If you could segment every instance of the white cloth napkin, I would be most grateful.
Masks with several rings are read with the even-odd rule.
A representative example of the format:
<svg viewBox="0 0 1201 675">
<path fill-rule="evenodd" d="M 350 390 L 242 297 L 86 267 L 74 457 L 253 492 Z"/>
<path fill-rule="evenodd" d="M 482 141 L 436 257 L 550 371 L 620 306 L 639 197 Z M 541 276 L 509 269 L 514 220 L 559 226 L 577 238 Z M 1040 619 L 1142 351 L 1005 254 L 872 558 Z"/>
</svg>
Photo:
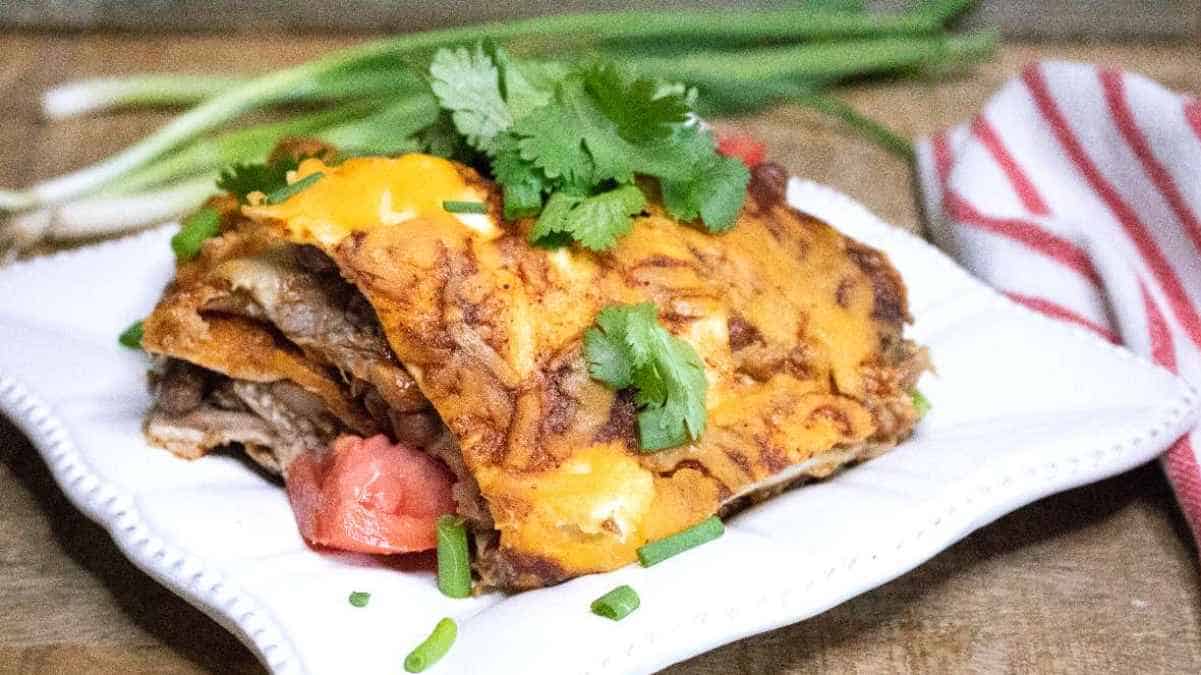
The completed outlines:
<svg viewBox="0 0 1201 675">
<path fill-rule="evenodd" d="M 1152 359 L 1198 386 L 1201 378 L 1201 101 L 1168 90 L 1145 77 L 1087 64 L 1046 62 L 1027 66 L 1020 77 L 1005 85 L 974 120 L 919 143 L 917 168 L 933 240 L 972 272 L 1020 303 L 1045 314 L 1080 325 Z M 1160 459 L 1195 537 L 1201 535 L 1201 476 L 1196 449 L 1201 443 L 1196 429 L 1173 445 Z"/>
</svg>

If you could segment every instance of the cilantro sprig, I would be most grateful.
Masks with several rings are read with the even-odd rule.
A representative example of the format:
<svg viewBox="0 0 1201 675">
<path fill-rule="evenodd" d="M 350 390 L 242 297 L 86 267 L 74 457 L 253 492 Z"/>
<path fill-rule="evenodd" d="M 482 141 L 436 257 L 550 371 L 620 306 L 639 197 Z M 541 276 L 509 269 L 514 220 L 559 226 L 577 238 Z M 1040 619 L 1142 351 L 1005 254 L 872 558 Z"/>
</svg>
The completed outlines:
<svg viewBox="0 0 1201 675">
<path fill-rule="evenodd" d="M 682 221 L 697 221 L 712 234 L 731 228 L 745 199 L 749 173 L 739 161 L 719 155 L 711 134 L 690 118 L 691 93 L 680 86 L 631 75 L 612 62 L 572 66 L 525 63 L 512 59 L 502 48 L 482 46 L 438 50 L 430 67 L 431 88 L 466 143 L 486 157 L 493 176 L 502 189 L 505 218 L 539 217 L 528 235 L 532 243 L 551 246 L 569 240 L 595 251 L 607 250 L 632 229 L 633 217 L 642 212 L 647 202 L 635 182 L 638 176 L 658 178 L 668 214 Z"/>
<path fill-rule="evenodd" d="M 651 302 L 632 305 L 612 305 L 601 311 L 596 318 L 597 327 L 588 329 L 584 337 L 584 353 L 592 377 L 615 389 L 636 388 L 635 403 L 641 407 L 638 418 L 640 445 L 643 451 L 650 452 L 678 446 L 686 442 L 699 439 L 704 430 L 706 417 L 705 398 L 707 382 L 700 358 L 689 344 L 672 335 L 659 323 L 657 308 Z"/>
</svg>

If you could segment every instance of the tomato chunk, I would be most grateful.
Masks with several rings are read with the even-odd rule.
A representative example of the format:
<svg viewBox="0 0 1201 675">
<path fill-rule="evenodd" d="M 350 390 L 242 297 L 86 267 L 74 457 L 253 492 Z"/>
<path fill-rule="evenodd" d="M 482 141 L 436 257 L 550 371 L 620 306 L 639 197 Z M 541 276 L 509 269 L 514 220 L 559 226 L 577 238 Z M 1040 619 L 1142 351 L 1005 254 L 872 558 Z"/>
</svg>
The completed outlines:
<svg viewBox="0 0 1201 675">
<path fill-rule="evenodd" d="M 720 134 L 717 140 L 717 151 L 723 155 L 739 159 L 749 168 L 753 168 L 764 161 L 766 154 L 766 145 L 748 134 Z"/>
<path fill-rule="evenodd" d="M 382 434 L 367 439 L 347 435 L 336 439 L 327 450 L 310 451 L 295 459 L 284 474 L 287 490 L 300 532 L 309 543 L 348 551 L 383 554 L 423 551 L 436 548 L 436 520 L 441 515 L 455 512 L 451 490 L 453 478 L 441 464 L 421 451 L 399 444 L 393 444 Z"/>
</svg>

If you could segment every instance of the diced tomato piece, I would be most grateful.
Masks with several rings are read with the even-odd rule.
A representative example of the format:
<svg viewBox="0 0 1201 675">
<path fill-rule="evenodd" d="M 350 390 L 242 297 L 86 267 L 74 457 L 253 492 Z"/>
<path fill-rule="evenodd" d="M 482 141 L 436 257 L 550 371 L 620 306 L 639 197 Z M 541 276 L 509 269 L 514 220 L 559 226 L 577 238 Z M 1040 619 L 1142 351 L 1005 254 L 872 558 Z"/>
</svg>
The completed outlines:
<svg viewBox="0 0 1201 675">
<path fill-rule="evenodd" d="M 288 495 L 301 533 L 309 543 L 348 551 L 383 554 L 423 551 L 436 548 L 436 520 L 441 515 L 454 513 L 455 507 L 451 492 L 453 478 L 441 464 L 421 451 L 399 444 L 392 444 L 383 434 L 366 439 L 349 435 L 337 438 L 328 450 L 310 451 L 295 459 L 284 474 Z"/>
<path fill-rule="evenodd" d="M 717 151 L 723 155 L 739 159 L 749 168 L 753 168 L 764 161 L 766 154 L 766 145 L 748 134 L 735 133 L 726 135 L 719 135 L 717 142 Z"/>
</svg>

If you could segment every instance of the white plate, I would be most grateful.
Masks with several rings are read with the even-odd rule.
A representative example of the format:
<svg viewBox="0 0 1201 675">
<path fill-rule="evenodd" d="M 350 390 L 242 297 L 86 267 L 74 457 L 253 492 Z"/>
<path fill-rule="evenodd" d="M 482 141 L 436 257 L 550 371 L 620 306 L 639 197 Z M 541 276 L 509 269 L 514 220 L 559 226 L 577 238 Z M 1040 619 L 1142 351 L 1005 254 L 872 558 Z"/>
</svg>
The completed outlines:
<svg viewBox="0 0 1201 675">
<path fill-rule="evenodd" d="M 299 538 L 283 491 L 233 459 L 215 456 L 188 463 L 145 445 L 139 429 L 147 403 L 143 355 L 117 346 L 116 334 L 149 310 L 172 271 L 168 229 L 20 264 L 0 273 L 0 404 L 40 449 L 62 489 L 81 510 L 108 529 L 120 548 L 135 564 L 235 633 L 274 671 L 284 673 L 399 673 L 405 655 L 443 615 L 459 621 L 459 640 L 434 673 L 647 673 L 730 641 L 810 617 L 915 567 L 977 528 L 1037 498 L 1124 471 L 1153 458 L 1194 423 L 1198 399 L 1193 389 L 1166 372 L 1081 330 L 1045 319 L 1003 299 L 918 238 L 888 226 L 849 199 L 824 187 L 793 180 L 791 203 L 888 252 L 909 286 L 915 322 L 910 334 L 931 349 L 938 372 L 921 383 L 934 408 L 912 439 L 887 455 L 820 484 L 791 491 L 732 519 L 724 538 L 648 570 L 635 566 L 520 595 L 451 600 L 439 595 L 429 571 L 399 571 L 365 556 L 315 554 Z M 637 588 L 642 608 L 618 624 L 589 614 L 590 601 L 621 582 Z M 351 608 L 346 598 L 355 589 L 372 592 L 368 608 Z"/>
</svg>

